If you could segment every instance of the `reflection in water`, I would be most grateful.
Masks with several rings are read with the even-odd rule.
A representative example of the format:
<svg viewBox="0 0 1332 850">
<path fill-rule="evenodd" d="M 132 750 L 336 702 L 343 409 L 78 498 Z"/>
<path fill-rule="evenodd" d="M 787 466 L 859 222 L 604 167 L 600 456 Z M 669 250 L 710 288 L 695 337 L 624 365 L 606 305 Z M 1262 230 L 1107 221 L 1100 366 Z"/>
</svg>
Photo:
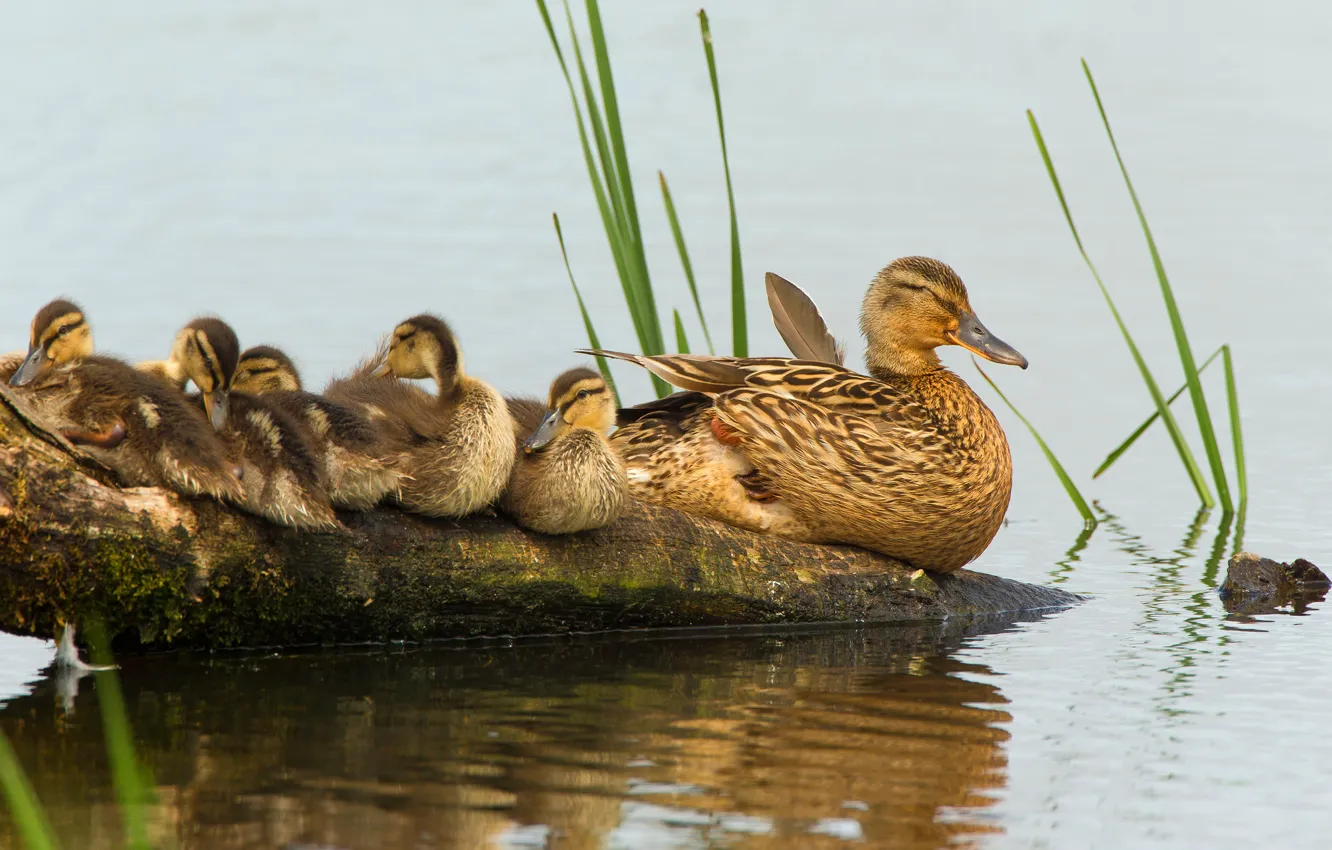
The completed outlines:
<svg viewBox="0 0 1332 850">
<path fill-rule="evenodd" d="M 277 657 L 129 658 L 121 676 L 141 757 L 155 776 L 159 801 L 154 818 L 159 837 L 183 847 L 319 846 L 396 848 L 513 846 L 598 847 L 829 846 L 860 838 L 876 847 L 931 848 L 952 842 L 967 846 L 996 827 L 983 814 L 1006 781 L 1006 703 L 989 668 L 949 657 L 968 639 L 961 626 L 925 625 L 780 633 L 674 636 L 463 646 L 394 653 L 325 653 Z M 112 847 L 119 836 L 93 688 L 83 688 L 75 713 L 64 713 L 50 684 L 6 707 L 0 718 L 68 847 Z"/>
</svg>

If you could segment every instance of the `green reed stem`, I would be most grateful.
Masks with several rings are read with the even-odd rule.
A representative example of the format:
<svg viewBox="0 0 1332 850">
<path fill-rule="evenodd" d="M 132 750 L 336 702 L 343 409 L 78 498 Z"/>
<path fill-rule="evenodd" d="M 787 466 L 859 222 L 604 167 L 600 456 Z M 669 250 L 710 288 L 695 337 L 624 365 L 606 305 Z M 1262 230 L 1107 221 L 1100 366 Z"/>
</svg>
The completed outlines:
<svg viewBox="0 0 1332 850">
<path fill-rule="evenodd" d="M 1159 412 L 1153 412 L 1128 438 L 1111 452 L 1093 474 L 1091 478 L 1096 479 L 1118 460 L 1160 417 Z M 1202 364 L 1199 368 L 1200 375 L 1222 352 L 1224 346 L 1215 350 Z M 1167 405 L 1172 404 L 1187 390 L 1187 383 L 1176 390 L 1167 400 Z"/>
<path fill-rule="evenodd" d="M 1231 431 L 1235 456 L 1238 499 L 1238 509 L 1242 513 L 1247 505 L 1247 474 L 1240 414 L 1230 346 L 1227 344 L 1222 346 L 1225 378 Z"/>
<path fill-rule="evenodd" d="M 150 850 L 145 810 L 154 798 L 144 771 L 135 754 L 132 731 L 120 683 L 109 648 L 109 642 L 101 623 L 93 622 L 88 627 L 90 656 L 98 670 L 94 673 L 108 759 L 126 837 L 126 846 L 135 850 Z"/>
<path fill-rule="evenodd" d="M 1121 333 L 1151 397 L 1203 505 L 1209 508 L 1216 504 L 1209 488 L 1157 383 L 1084 246 L 1070 212 L 1061 184 L 1034 114 L 1028 109 L 1029 123 L 1048 173 L 1078 249 L 1092 274 Z"/>
<path fill-rule="evenodd" d="M 690 353 L 690 349 L 685 329 L 682 322 L 679 310 L 675 309 L 673 312 L 677 351 L 680 353 Z"/>
<path fill-rule="evenodd" d="M 1004 403 L 1019 419 L 1027 428 L 1041 449 L 1050 465 L 1083 519 L 1085 528 L 1095 528 L 1097 521 L 1093 511 L 1048 445 L 1028 419 L 1018 410 L 973 357 L 973 365 Z"/>
<path fill-rule="evenodd" d="M 560 223 L 557 214 L 553 214 L 553 220 L 565 267 L 578 304 L 591 347 L 598 350 L 603 349 L 574 277 L 569 261 Z M 598 356 L 596 360 L 598 369 L 609 386 L 618 407 L 619 405 L 619 395 L 609 368 L 606 358 Z"/>
<path fill-rule="evenodd" d="M 713 343 L 703 311 L 692 266 L 671 194 L 664 173 L 658 171 L 661 190 L 668 219 L 681 261 L 688 286 L 706 342 L 709 354 L 715 354 Z"/>
<path fill-rule="evenodd" d="M 736 208 L 727 151 L 722 108 L 712 37 L 706 12 L 700 9 L 698 16 L 714 99 L 721 146 L 730 216 L 733 352 L 736 357 L 748 357 L 747 320 L 741 254 Z"/>
<path fill-rule="evenodd" d="M 3 792 L 11 817 L 24 846 L 29 850 L 54 850 L 60 846 L 52 827 L 6 736 L 0 729 L 0 788 Z"/>
<path fill-rule="evenodd" d="M 1167 311 L 1204 446 L 1223 511 L 1228 514 L 1234 510 L 1219 448 L 1199 374 L 1179 309 L 1147 220 L 1117 145 L 1101 98 L 1088 64 L 1084 59 L 1082 65 L 1093 94 L 1108 137 L 1145 237 Z"/>
</svg>

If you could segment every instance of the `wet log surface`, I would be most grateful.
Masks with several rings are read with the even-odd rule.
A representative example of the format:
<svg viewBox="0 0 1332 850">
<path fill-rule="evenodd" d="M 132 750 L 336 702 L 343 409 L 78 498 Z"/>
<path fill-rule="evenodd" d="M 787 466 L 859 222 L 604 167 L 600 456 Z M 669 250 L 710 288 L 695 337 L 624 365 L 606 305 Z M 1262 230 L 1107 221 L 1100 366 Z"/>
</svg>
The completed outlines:
<svg viewBox="0 0 1332 850">
<path fill-rule="evenodd" d="M 853 548 L 800 544 L 750 533 L 667 509 L 635 503 L 620 521 L 596 532 L 558 538 L 525 532 L 502 517 L 482 516 L 456 521 L 427 520 L 392 508 L 341 514 L 345 533 L 310 533 L 281 528 L 227 506 L 154 488 L 118 488 L 110 471 L 44 428 L 9 387 L 0 387 L 0 630 L 52 638 L 61 619 L 101 619 L 116 639 L 116 649 L 250 646 L 558 633 L 630 628 L 840 621 L 904 621 L 1051 609 L 1076 604 L 1077 595 L 964 570 L 947 576 L 925 574 L 882 556 Z"/>
</svg>

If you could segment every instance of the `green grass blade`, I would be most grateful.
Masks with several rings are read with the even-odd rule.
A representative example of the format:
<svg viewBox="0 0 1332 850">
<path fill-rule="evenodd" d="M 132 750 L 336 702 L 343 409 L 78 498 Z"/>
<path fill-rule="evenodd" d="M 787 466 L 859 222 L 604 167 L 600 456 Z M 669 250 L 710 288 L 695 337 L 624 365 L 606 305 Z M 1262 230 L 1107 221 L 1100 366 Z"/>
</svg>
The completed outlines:
<svg viewBox="0 0 1332 850">
<path fill-rule="evenodd" d="M 574 85 L 544 0 L 537 0 L 537 4 L 567 85 L 574 111 L 582 149 L 589 177 L 611 248 L 621 281 L 628 280 L 627 270 L 623 268 L 622 252 L 617 247 L 618 229 L 608 197 L 594 158 L 582 112 Z M 633 316 L 633 306 L 631 302 L 631 319 Z"/>
<path fill-rule="evenodd" d="M 664 173 L 659 170 L 659 181 L 669 222 L 680 257 L 684 272 L 706 342 L 709 354 L 716 354 L 701 304 L 695 278 L 682 231 Z"/>
<path fill-rule="evenodd" d="M 1096 479 L 1107 470 L 1160 418 L 1159 413 L 1153 412 L 1129 437 L 1111 452 L 1093 474 L 1091 478 Z M 1199 368 L 1200 375 L 1222 352 L 1222 347 L 1218 347 L 1203 363 Z M 1173 404 L 1187 389 L 1187 383 L 1175 391 L 1166 401 L 1167 405 Z"/>
<path fill-rule="evenodd" d="M 1082 65 L 1093 94 L 1112 148 L 1145 236 L 1177 346 L 1204 447 L 1223 511 L 1229 514 L 1233 509 L 1227 479 L 1205 396 L 1183 321 L 1153 236 L 1117 145 L 1100 96 L 1088 64 L 1084 59 Z"/>
<path fill-rule="evenodd" d="M 690 353 L 690 349 L 685 329 L 680 316 L 679 309 L 673 311 L 676 339 L 677 353 Z"/>
<path fill-rule="evenodd" d="M 732 310 L 733 352 L 736 357 L 748 357 L 747 320 L 740 244 L 735 202 L 727 151 L 723 116 L 713 44 L 708 18 L 704 10 L 699 10 L 699 16 L 701 32 L 715 105 L 729 205 L 732 273 Z"/>
<path fill-rule="evenodd" d="M 613 141 L 619 130 L 618 108 L 611 89 L 611 100 L 606 103 L 607 116 L 603 119 L 567 0 L 563 4 L 580 85 L 587 111 L 587 125 L 583 120 L 576 87 L 560 47 L 544 0 L 536 1 L 566 81 L 574 107 L 585 160 L 624 297 L 640 348 L 645 353 L 664 352 L 663 336 L 648 275 L 635 209 L 632 202 L 632 187 L 623 184 L 628 177 L 627 160 L 623 160 L 623 140 Z M 598 10 L 590 7 L 593 50 L 598 62 L 598 72 L 604 87 L 609 69 L 608 58 Z M 668 384 L 652 374 L 651 379 L 658 397 L 671 391 Z"/>
<path fill-rule="evenodd" d="M 55 850 L 59 845 L 47 816 L 28 780 L 6 736 L 0 730 L 0 788 L 3 792 L 11 817 L 24 846 L 29 850 Z"/>
<path fill-rule="evenodd" d="M 623 136 L 608 48 L 597 0 L 586 0 L 586 8 L 604 107 L 617 175 L 617 181 L 622 192 L 622 202 L 630 234 L 636 243 L 641 245 L 642 241 L 625 142 Z"/>
<path fill-rule="evenodd" d="M 1044 454 L 1047 460 L 1083 519 L 1085 528 L 1093 528 L 1097 523 L 1094 513 L 1050 448 L 1027 418 L 1017 409 L 980 366 L 973 357 L 973 365 L 1004 403 L 1019 419 L 1027 428 Z"/>
<path fill-rule="evenodd" d="M 117 797 L 119 811 L 126 835 L 126 846 L 135 850 L 150 850 L 145 810 L 154 798 L 134 751 L 133 737 L 124 698 L 105 632 L 100 623 L 93 622 L 88 627 L 89 647 L 94 666 L 105 668 L 95 671 L 95 688 L 100 708 L 108 760 Z"/>
<path fill-rule="evenodd" d="M 582 51 L 567 0 L 564 5 L 575 62 L 591 128 L 591 135 L 601 169 L 597 178 L 604 182 L 609 203 L 609 216 L 604 222 L 609 246 L 616 259 L 617 271 L 620 275 L 622 288 L 639 343 L 645 353 L 654 346 L 649 327 L 650 322 L 633 258 L 632 236 L 626 228 L 622 189 L 618 184 L 618 173 Z"/>
<path fill-rule="evenodd" d="M 602 346 L 573 275 L 557 213 L 552 216 L 563 259 L 570 282 L 573 289 L 589 340 L 591 347 L 600 350 Z M 598 369 L 609 386 L 618 406 L 619 406 L 619 395 L 605 357 L 596 357 Z"/>
<path fill-rule="evenodd" d="M 608 47 L 597 0 L 586 0 L 586 8 L 614 166 L 622 220 L 622 228 L 628 253 L 626 264 L 631 273 L 645 324 L 644 330 L 652 342 L 653 349 L 645 349 L 643 353 L 664 353 L 664 339 L 651 284 L 635 199 L 626 146 L 623 135 Z M 653 383 L 660 383 L 659 394 L 664 394 L 665 384 L 656 379 Z"/>
<path fill-rule="evenodd" d="M 1236 473 L 1239 511 L 1243 512 L 1247 504 L 1247 475 L 1240 415 L 1230 347 L 1227 343 L 1222 346 L 1225 377 L 1231 430 L 1235 455 Z"/>
<path fill-rule="evenodd" d="M 1139 350 L 1084 246 L 1071 215 L 1063 190 L 1034 114 L 1028 109 L 1029 122 L 1041 155 L 1078 249 L 1092 274 L 1137 366 L 1151 397 L 1203 505 L 1210 508 L 1215 501 L 1190 449 L 1156 381 Z"/>
</svg>

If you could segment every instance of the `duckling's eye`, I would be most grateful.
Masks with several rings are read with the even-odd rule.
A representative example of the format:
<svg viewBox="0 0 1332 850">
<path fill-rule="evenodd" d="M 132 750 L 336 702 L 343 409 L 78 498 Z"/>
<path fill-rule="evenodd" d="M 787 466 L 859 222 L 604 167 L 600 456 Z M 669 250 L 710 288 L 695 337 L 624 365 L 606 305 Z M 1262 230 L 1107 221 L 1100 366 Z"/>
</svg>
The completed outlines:
<svg viewBox="0 0 1332 850">
<path fill-rule="evenodd" d="M 586 398 L 590 395 L 589 391 L 584 389 L 577 392 L 576 399 L 581 400 Z"/>
<path fill-rule="evenodd" d="M 61 327 L 57 332 L 57 337 L 63 337 L 67 335 L 72 329 L 73 325 L 67 325 Z"/>
</svg>

